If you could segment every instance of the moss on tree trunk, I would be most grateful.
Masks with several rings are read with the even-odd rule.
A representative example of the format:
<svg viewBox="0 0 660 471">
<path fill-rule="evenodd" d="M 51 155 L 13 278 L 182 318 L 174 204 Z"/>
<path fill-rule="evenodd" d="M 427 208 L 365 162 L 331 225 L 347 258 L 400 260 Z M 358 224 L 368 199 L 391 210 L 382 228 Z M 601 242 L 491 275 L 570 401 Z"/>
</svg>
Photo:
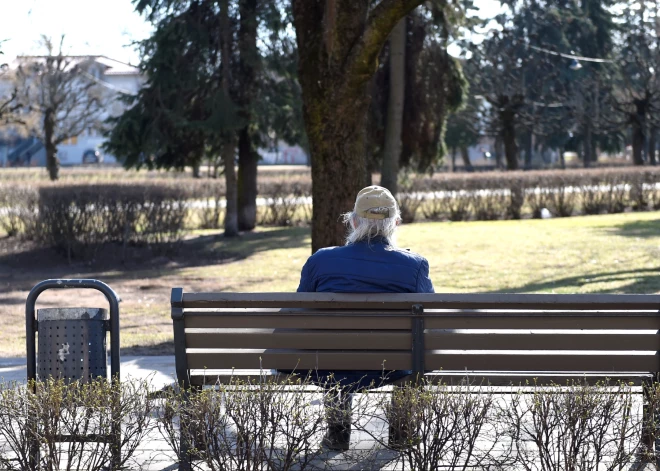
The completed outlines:
<svg viewBox="0 0 660 471">
<path fill-rule="evenodd" d="M 365 125 L 369 102 L 367 84 L 376 69 L 378 55 L 388 36 L 399 21 L 424 0 L 383 0 L 370 8 L 371 0 L 291 0 L 299 54 L 299 77 L 303 94 L 303 112 L 311 156 L 313 188 L 312 251 L 329 246 L 342 244 L 345 230 L 339 219 L 341 213 L 351 210 L 357 193 L 368 181 L 366 169 L 366 138 Z"/>
</svg>

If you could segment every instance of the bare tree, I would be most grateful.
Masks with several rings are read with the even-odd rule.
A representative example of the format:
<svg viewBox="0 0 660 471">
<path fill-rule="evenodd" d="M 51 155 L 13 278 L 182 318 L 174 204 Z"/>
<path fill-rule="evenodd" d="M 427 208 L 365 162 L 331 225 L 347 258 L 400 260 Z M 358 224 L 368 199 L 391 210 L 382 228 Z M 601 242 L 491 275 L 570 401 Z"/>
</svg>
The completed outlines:
<svg viewBox="0 0 660 471">
<path fill-rule="evenodd" d="M 46 149 L 47 167 L 51 180 L 58 180 L 59 162 L 57 156 L 57 146 L 68 139 L 78 136 L 88 129 L 99 127 L 102 119 L 101 111 L 105 101 L 102 88 L 95 77 L 87 70 L 89 63 L 79 57 L 68 57 L 63 54 L 63 35 L 56 50 L 50 38 L 42 36 L 42 42 L 47 55 L 24 58 L 17 71 L 16 84 L 18 97 L 25 103 L 32 119 L 25 121 L 27 129 L 42 140 Z"/>
<path fill-rule="evenodd" d="M 21 122 L 20 121 L 19 113 L 22 108 L 22 102 L 18 98 L 18 92 L 15 86 L 8 91 L 4 91 L 0 90 L 0 125 L 9 125 Z M 7 77 L 11 73 L 8 64 L 4 63 L 0 63 L 0 77 Z M 2 51 L 0 51 L 0 55 L 3 55 Z"/>
</svg>

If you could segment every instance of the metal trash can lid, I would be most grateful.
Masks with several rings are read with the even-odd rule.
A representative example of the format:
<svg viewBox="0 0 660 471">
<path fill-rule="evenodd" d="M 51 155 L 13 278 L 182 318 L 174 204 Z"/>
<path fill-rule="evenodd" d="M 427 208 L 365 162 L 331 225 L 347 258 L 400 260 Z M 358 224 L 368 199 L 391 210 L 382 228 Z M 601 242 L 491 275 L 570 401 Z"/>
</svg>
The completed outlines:
<svg viewBox="0 0 660 471">
<path fill-rule="evenodd" d="M 108 313 L 106 309 L 98 308 L 85 308 L 79 307 L 77 308 L 46 308 L 37 310 L 37 319 L 39 322 L 44 321 L 67 320 L 108 320 Z"/>
</svg>

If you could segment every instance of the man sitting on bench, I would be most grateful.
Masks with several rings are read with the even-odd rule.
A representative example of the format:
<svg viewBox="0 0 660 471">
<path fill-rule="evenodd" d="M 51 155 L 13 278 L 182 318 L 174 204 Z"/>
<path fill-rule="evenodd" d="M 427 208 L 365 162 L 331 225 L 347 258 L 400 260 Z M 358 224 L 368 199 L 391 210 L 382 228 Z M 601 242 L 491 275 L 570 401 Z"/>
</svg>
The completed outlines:
<svg viewBox="0 0 660 471">
<path fill-rule="evenodd" d="M 429 276 L 429 265 L 425 258 L 408 250 L 396 247 L 396 230 L 401 221 L 400 212 L 395 199 L 387 189 L 379 186 L 368 186 L 358 193 L 353 211 L 342 216 L 349 229 L 345 246 L 320 249 L 308 259 L 303 268 L 298 292 L 367 293 L 433 293 L 434 289 Z M 350 412 L 353 392 L 367 387 L 372 384 L 379 386 L 391 383 L 411 374 L 411 371 L 396 371 L 376 373 L 372 371 L 338 371 L 316 370 L 311 378 L 319 384 L 332 384 L 341 386 L 341 394 L 327 398 L 326 403 L 334 413 L 329 419 L 328 432 L 323 442 L 324 446 L 336 450 L 348 450 L 351 429 Z"/>
</svg>

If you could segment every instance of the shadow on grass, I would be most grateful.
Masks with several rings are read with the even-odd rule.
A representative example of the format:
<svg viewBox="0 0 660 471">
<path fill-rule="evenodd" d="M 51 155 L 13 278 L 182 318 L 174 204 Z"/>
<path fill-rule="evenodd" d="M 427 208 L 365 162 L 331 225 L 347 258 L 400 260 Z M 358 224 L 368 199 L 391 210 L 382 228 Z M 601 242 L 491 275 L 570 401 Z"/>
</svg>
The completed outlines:
<svg viewBox="0 0 660 471">
<path fill-rule="evenodd" d="M 579 288 L 586 285 L 598 283 L 605 283 L 618 281 L 627 283 L 615 289 L 590 290 L 589 293 L 614 294 L 620 293 L 631 294 L 644 294 L 660 292 L 660 267 L 635 270 L 614 271 L 567 277 L 540 282 L 534 282 L 512 289 L 491 291 L 494 293 L 509 292 L 518 293 L 528 293 L 545 292 L 567 288 Z"/>
<path fill-rule="evenodd" d="M 123 246 L 116 244 L 107 244 L 96 251 L 93 260 L 74 259 L 69 265 L 66 255 L 54 249 L 41 247 L 28 242 L 22 242 L 16 239 L 4 239 L 0 245 L 0 279 L 5 279 L 62 278 L 87 275 L 91 277 L 103 271 L 103 280 L 123 279 L 144 276 L 145 272 L 193 267 L 227 263 L 245 259 L 256 253 L 279 249 L 288 249 L 306 247 L 309 228 L 291 227 L 243 234 L 239 237 L 229 239 L 220 234 L 194 236 L 174 245 L 128 246 L 124 254 Z M 0 293 L 5 289 L 0 284 Z"/>
<path fill-rule="evenodd" d="M 653 220 L 637 221 L 620 224 L 604 230 L 609 234 L 612 234 L 626 237 L 645 238 L 649 238 L 660 237 L 660 219 L 655 219 Z"/>
</svg>

